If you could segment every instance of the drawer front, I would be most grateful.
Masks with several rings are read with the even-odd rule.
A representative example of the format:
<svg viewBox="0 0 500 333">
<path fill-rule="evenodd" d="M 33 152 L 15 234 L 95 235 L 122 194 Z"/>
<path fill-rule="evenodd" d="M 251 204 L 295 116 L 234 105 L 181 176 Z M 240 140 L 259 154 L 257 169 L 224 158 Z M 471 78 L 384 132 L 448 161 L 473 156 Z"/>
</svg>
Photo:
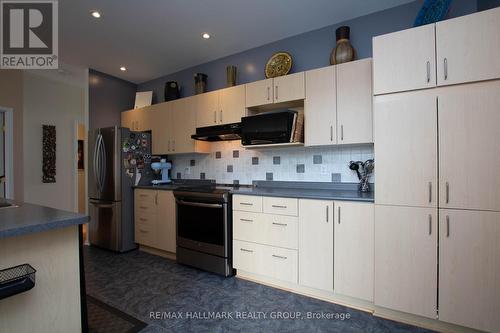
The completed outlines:
<svg viewBox="0 0 500 333">
<path fill-rule="evenodd" d="M 265 236 L 264 243 L 268 245 L 293 249 L 298 249 L 298 217 L 269 214 L 263 214 L 264 216 L 265 226 L 261 232 Z"/>
<path fill-rule="evenodd" d="M 156 209 L 157 207 L 154 201 L 141 200 L 137 200 L 135 203 L 135 208 L 136 212 L 140 214 L 144 213 L 149 214 L 154 214 L 156 213 Z"/>
<path fill-rule="evenodd" d="M 143 201 L 154 203 L 156 202 L 156 198 L 157 192 L 156 190 L 150 190 L 136 189 L 135 192 L 135 198 L 136 202 Z"/>
<path fill-rule="evenodd" d="M 265 267 L 265 272 L 264 274 L 272 277 L 276 279 L 290 282 L 294 283 L 298 283 L 298 254 L 296 250 L 292 250 L 280 248 L 265 246 L 265 251 L 263 255 L 262 263 Z"/>
<path fill-rule="evenodd" d="M 283 215 L 298 216 L 298 199 L 294 198 L 267 197 L 263 197 L 263 209 L 264 213 L 277 214 Z"/>
<path fill-rule="evenodd" d="M 237 195 L 233 195 L 233 208 L 234 210 L 254 212 L 262 212 L 262 197 L 258 196 Z"/>
<path fill-rule="evenodd" d="M 139 244 L 148 246 L 155 247 L 156 244 L 155 239 L 155 229 L 153 224 L 143 223 L 138 223 L 135 227 L 135 242 Z"/>
<path fill-rule="evenodd" d="M 251 273 L 260 274 L 264 274 L 264 269 L 263 271 L 264 266 L 262 262 L 263 255 L 262 246 L 257 244 L 247 242 L 243 241 L 235 240 L 233 242 L 233 268 L 240 269 Z"/>
<path fill-rule="evenodd" d="M 264 229 L 266 225 L 264 214 L 260 213 L 249 212 L 243 211 L 233 211 L 233 238 L 237 240 L 261 243 L 265 243 L 265 236 Z"/>
<path fill-rule="evenodd" d="M 155 226 L 156 222 L 156 218 L 157 218 L 155 214 L 141 213 L 136 212 L 135 217 L 135 222 L 136 226 L 141 225 L 145 225 L 151 227 Z"/>
</svg>

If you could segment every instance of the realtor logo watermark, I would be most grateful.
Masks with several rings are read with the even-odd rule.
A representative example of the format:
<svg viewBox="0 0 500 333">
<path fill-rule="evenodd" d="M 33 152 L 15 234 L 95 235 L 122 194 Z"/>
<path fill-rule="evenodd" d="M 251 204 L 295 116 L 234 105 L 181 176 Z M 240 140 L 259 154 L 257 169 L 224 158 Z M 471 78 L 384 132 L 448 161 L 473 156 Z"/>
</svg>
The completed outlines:
<svg viewBox="0 0 500 333">
<path fill-rule="evenodd" d="M 58 69 L 58 4 L 57 0 L 34 1 L 28 1 L 0 0 L 0 7 L 1 29 L 0 36 L 1 40 L 0 45 L 0 68 L 9 69 Z"/>
</svg>

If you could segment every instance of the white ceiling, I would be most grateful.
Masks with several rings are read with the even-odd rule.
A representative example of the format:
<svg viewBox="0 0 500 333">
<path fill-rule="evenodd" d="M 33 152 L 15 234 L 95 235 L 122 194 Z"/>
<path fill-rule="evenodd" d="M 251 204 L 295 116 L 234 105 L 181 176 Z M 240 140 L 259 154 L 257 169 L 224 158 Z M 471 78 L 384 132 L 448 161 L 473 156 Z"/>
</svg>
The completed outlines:
<svg viewBox="0 0 500 333">
<path fill-rule="evenodd" d="M 164 75 L 291 36 L 413 1 L 414 0 L 60 0 L 60 55 L 62 62 L 95 69 L 136 83 L 140 83 Z M 92 18 L 89 13 L 94 9 L 101 11 L 103 16 L 99 19 Z M 213 37 L 208 40 L 201 39 L 201 32 L 209 32 Z M 125 72 L 118 70 L 123 65 L 129 69 Z"/>
</svg>

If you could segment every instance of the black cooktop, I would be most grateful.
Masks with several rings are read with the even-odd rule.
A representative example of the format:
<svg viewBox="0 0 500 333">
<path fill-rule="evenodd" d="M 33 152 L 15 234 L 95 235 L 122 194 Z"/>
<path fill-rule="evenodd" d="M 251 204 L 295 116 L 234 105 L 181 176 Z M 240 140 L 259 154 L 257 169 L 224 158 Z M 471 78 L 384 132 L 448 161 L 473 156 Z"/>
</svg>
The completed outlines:
<svg viewBox="0 0 500 333">
<path fill-rule="evenodd" d="M 199 185 L 185 186 L 179 187 L 174 191 L 190 192 L 207 193 L 222 194 L 227 193 L 235 189 L 239 188 L 239 186 L 231 185 L 219 184 L 216 184 L 212 185 Z"/>
</svg>

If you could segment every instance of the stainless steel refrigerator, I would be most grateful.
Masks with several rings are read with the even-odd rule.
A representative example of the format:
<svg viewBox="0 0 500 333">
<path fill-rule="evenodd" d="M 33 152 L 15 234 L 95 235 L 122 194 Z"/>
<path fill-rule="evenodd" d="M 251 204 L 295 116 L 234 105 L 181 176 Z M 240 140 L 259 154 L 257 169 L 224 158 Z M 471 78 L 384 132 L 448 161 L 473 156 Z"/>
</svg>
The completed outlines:
<svg viewBox="0 0 500 333">
<path fill-rule="evenodd" d="M 124 252 L 137 248 L 134 239 L 134 220 L 133 187 L 137 175 L 144 169 L 149 167 L 151 150 L 151 138 L 149 133 L 143 132 L 133 132 L 126 128 L 114 127 L 93 130 L 89 132 L 89 162 L 88 173 L 89 211 L 91 219 L 89 226 L 89 238 L 90 244 L 118 252 Z"/>
</svg>

